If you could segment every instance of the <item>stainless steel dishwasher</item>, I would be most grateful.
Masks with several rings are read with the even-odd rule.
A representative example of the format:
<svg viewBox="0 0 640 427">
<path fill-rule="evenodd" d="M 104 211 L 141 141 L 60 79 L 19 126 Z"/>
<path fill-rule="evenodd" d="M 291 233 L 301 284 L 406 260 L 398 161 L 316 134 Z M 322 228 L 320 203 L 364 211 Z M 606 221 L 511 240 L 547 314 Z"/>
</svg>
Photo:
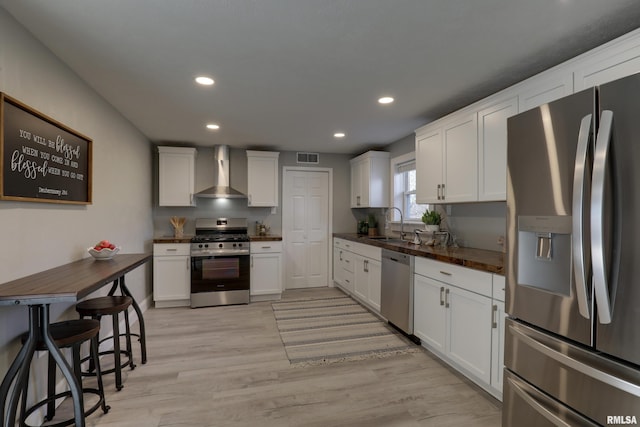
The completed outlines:
<svg viewBox="0 0 640 427">
<path fill-rule="evenodd" d="M 414 256 L 409 255 L 386 249 L 382 249 L 382 260 L 381 273 L 382 277 L 381 292 L 381 315 L 387 319 L 390 323 L 402 331 L 409 335 L 413 335 L 413 284 Z"/>
</svg>

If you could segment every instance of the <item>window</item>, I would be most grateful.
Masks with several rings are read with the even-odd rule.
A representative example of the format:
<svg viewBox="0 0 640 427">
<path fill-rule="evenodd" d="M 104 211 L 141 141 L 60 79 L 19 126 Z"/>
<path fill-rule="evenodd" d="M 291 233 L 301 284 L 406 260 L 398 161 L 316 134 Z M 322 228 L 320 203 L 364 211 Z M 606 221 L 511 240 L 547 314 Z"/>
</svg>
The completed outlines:
<svg viewBox="0 0 640 427">
<path fill-rule="evenodd" d="M 402 210 L 405 221 L 421 221 L 422 214 L 428 209 L 428 204 L 416 204 L 416 177 L 415 154 L 411 153 L 392 159 L 393 189 L 394 198 L 393 201 L 393 206 L 400 208 Z M 396 211 L 394 214 L 394 220 L 400 220 L 399 216 Z"/>
</svg>

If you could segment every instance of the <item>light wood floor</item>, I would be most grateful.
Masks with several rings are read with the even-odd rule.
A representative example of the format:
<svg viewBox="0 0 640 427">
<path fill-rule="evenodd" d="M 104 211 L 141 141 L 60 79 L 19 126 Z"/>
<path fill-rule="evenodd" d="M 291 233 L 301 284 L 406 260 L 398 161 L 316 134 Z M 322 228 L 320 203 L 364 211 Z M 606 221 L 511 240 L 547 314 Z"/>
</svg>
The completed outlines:
<svg viewBox="0 0 640 427">
<path fill-rule="evenodd" d="M 125 370 L 124 387 L 119 393 L 114 390 L 113 375 L 106 376 L 107 400 L 112 409 L 107 415 L 99 411 L 88 417 L 87 426 L 259 426 L 323 426 L 500 426 L 500 403 L 461 376 L 455 373 L 425 351 L 388 358 L 301 368 L 289 366 L 269 302 L 246 305 L 195 309 L 185 308 L 151 309 L 146 312 L 149 361 L 132 371 Z M 283 298 L 296 298 L 341 292 L 331 288 L 287 292 Z"/>
</svg>

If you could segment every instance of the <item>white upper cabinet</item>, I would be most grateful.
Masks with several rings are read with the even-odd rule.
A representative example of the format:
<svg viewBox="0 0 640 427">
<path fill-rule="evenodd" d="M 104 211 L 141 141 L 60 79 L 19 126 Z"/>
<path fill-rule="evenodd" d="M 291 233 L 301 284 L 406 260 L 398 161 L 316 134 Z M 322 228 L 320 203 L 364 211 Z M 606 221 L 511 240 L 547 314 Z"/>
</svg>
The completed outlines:
<svg viewBox="0 0 640 427">
<path fill-rule="evenodd" d="M 195 163 L 196 149 L 187 147 L 166 147 L 162 146 L 158 147 L 159 157 L 159 206 L 195 206 L 194 192 L 195 182 Z"/>
<path fill-rule="evenodd" d="M 441 200 L 448 203 L 453 202 L 461 202 L 476 201 L 478 194 L 477 184 L 478 152 L 477 113 L 465 114 L 448 126 L 444 127 L 444 178 Z"/>
<path fill-rule="evenodd" d="M 442 132 L 442 128 L 435 128 L 428 132 L 423 134 L 419 134 L 416 138 L 416 199 L 418 203 L 440 203 L 441 184 L 443 179 L 443 161 Z"/>
<path fill-rule="evenodd" d="M 478 154 L 477 113 L 454 115 L 440 127 L 426 128 L 419 132 L 416 138 L 416 159 L 417 181 L 416 199 L 418 203 L 437 203 L 477 201 L 478 192 L 477 187 Z"/>
<path fill-rule="evenodd" d="M 527 80 L 519 90 L 519 113 L 552 101 L 556 100 L 573 93 L 573 74 L 567 70 L 562 69 L 544 73 L 538 76 L 535 76 Z"/>
<path fill-rule="evenodd" d="M 515 96 L 489 106 L 478 112 L 478 201 L 506 201 L 507 131 L 507 119 L 518 113 L 518 106 L 517 97 Z"/>
<path fill-rule="evenodd" d="M 248 190 L 248 206 L 253 207 L 273 207 L 278 206 L 278 175 L 279 173 L 278 164 L 279 152 L 255 151 L 247 150 Z"/>
<path fill-rule="evenodd" d="M 370 151 L 351 159 L 351 208 L 377 208 L 389 206 L 389 174 L 390 164 L 388 152 Z"/>
<path fill-rule="evenodd" d="M 640 72 L 640 37 L 626 39 L 614 46 L 608 49 L 601 49 L 596 53 L 587 57 L 577 66 L 574 74 L 575 84 L 575 90 L 578 91 L 615 80 L 630 75 Z"/>
</svg>

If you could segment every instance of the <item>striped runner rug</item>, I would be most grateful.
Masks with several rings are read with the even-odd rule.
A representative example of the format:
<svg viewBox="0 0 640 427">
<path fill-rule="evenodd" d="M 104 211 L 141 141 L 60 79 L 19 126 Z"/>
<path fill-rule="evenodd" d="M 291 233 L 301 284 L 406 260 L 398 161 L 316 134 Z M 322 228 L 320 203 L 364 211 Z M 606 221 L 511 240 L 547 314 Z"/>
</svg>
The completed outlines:
<svg viewBox="0 0 640 427">
<path fill-rule="evenodd" d="M 290 363 L 298 365 L 323 364 L 344 361 L 385 357 L 417 351 L 417 347 L 403 336 L 348 296 L 279 301 L 271 304 L 283 344 Z"/>
</svg>

